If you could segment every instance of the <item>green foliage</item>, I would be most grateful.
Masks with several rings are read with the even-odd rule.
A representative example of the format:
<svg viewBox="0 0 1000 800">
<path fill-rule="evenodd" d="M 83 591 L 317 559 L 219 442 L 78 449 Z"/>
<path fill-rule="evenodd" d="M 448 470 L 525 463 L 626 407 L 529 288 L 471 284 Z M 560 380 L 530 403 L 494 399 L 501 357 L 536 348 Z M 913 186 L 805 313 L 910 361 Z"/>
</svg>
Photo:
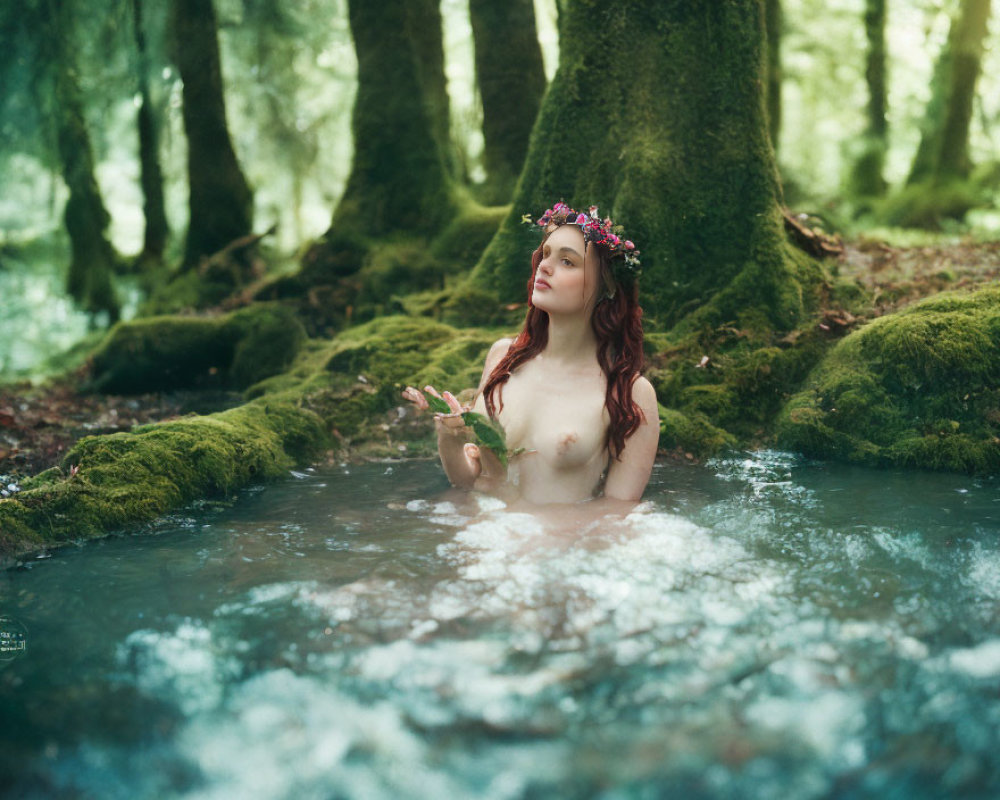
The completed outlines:
<svg viewBox="0 0 1000 800">
<path fill-rule="evenodd" d="M 836 458 L 870 464 L 887 464 L 984 473 L 1000 468 L 1000 359 L 1000 288 L 992 287 L 968 294 L 946 293 L 875 321 L 840 342 L 810 376 L 806 386 L 787 403 L 778 420 L 778 442 L 812 456 Z"/>
<path fill-rule="evenodd" d="M 986 198 L 973 181 L 955 179 L 940 183 L 928 180 L 908 185 L 892 195 L 875 211 L 881 221 L 890 226 L 923 228 L 930 230 L 940 230 L 946 221 L 962 220 L 968 211 L 984 204 Z"/>
<path fill-rule="evenodd" d="M 305 340 L 305 329 L 292 312 L 279 305 L 258 304 L 224 316 L 212 317 L 184 317 L 178 316 L 148 317 L 116 324 L 93 355 L 92 378 L 93 388 L 99 391 L 119 393 L 136 393 L 189 386 L 206 382 L 242 388 L 281 371 L 290 363 Z"/>
</svg>

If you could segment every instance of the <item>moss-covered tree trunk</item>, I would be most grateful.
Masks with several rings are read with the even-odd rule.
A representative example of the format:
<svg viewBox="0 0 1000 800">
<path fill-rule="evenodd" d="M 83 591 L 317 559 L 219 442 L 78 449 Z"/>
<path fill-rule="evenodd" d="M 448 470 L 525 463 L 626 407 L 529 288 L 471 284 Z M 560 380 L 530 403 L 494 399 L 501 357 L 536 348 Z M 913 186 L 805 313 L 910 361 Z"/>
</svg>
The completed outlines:
<svg viewBox="0 0 1000 800">
<path fill-rule="evenodd" d="M 864 19 L 867 42 L 866 69 L 866 82 L 868 90 L 867 125 L 861 141 L 861 147 L 852 169 L 850 188 L 856 197 L 870 197 L 883 195 L 888 187 L 883 175 L 884 163 L 888 140 L 887 109 L 887 72 L 885 34 L 886 18 L 886 0 L 866 0 Z"/>
<path fill-rule="evenodd" d="M 971 167 L 968 151 L 968 138 L 975 88 L 981 69 L 983 49 L 990 9 L 990 0 L 962 0 L 958 14 L 953 20 L 948 39 L 935 67 L 931 97 L 925 115 L 921 141 L 911 167 L 908 185 L 929 181 L 942 183 L 950 179 L 968 177 Z"/>
<path fill-rule="evenodd" d="M 484 161 L 488 180 L 483 191 L 483 200 L 493 203 L 508 203 L 524 162 L 530 134 L 539 110 L 546 85 L 541 49 L 538 41 L 532 0 L 511 0 L 502 4 L 485 0 L 468 0 L 475 47 L 476 78 L 483 105 Z"/>
<path fill-rule="evenodd" d="M 67 291 L 83 309 L 91 313 L 106 312 L 112 321 L 118 320 L 119 306 L 110 280 L 117 257 L 107 236 L 110 217 L 104 205 L 94 174 L 93 152 L 84 116 L 83 102 L 78 77 L 69 0 L 48 0 L 49 42 L 53 59 L 57 140 L 63 176 L 70 193 L 63 214 L 71 245 L 71 259 L 67 279 Z"/>
<path fill-rule="evenodd" d="M 767 72 L 766 95 L 769 133 L 773 149 L 778 151 L 782 114 L 782 102 L 781 93 L 783 77 L 781 56 L 782 18 L 781 0 L 765 0 L 765 16 L 767 51 Z"/>
<path fill-rule="evenodd" d="M 212 0 L 172 0 L 173 53 L 183 82 L 183 118 L 188 147 L 189 210 L 190 216 L 182 266 L 183 270 L 197 266 L 201 258 L 217 252 L 234 240 L 249 234 L 252 228 L 252 193 L 237 161 L 227 125 L 216 21 Z"/>
<path fill-rule="evenodd" d="M 365 241 L 396 233 L 431 237 L 456 213 L 452 179 L 447 164 L 447 95 L 445 90 L 440 28 L 440 13 L 435 0 L 387 0 L 378 4 L 363 0 L 349 0 L 349 18 L 358 61 L 358 84 L 352 119 L 354 150 L 351 172 L 327 233 L 310 250 L 303 260 L 303 276 L 309 283 L 325 282 L 358 268 Z"/>
<path fill-rule="evenodd" d="M 764 0 L 632 0 L 611 4 L 585 0 L 568 0 L 560 16 L 560 66 L 542 105 L 512 210 L 473 272 L 473 285 L 497 291 L 504 300 L 523 298 L 533 241 L 519 221 L 523 212 L 538 214 L 559 198 L 581 208 L 595 202 L 622 225 L 643 252 L 643 307 L 666 326 L 699 309 L 691 323 L 703 324 L 752 316 L 778 327 L 792 326 L 802 310 L 801 271 L 813 269 L 786 241 L 779 204 L 781 192 L 768 135 L 764 101 L 765 59 Z"/>
<path fill-rule="evenodd" d="M 158 129 L 149 87 L 149 60 L 142 18 L 142 0 L 132 0 L 133 28 L 138 57 L 138 83 L 140 102 L 137 114 L 140 166 L 140 182 L 144 200 L 145 229 L 142 251 L 138 260 L 142 262 L 162 263 L 169 230 L 165 209 L 163 178 L 159 158 L 159 144 Z"/>
</svg>

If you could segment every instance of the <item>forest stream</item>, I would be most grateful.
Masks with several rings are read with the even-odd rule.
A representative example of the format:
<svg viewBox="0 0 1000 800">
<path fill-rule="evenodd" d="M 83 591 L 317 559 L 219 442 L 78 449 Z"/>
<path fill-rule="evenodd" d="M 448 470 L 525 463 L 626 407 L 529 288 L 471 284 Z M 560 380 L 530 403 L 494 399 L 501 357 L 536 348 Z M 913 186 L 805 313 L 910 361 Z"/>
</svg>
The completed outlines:
<svg viewBox="0 0 1000 800">
<path fill-rule="evenodd" d="M 1000 712 L 994 698 L 1000 671 L 1000 505 L 996 479 L 835 466 L 765 451 L 713 460 L 702 466 L 657 465 L 644 503 L 625 519 L 606 518 L 568 535 L 486 497 L 470 503 L 449 490 L 438 465 L 429 461 L 386 462 L 293 472 L 280 483 L 250 488 L 233 505 L 200 505 L 125 535 L 60 549 L 1 574 L 0 600 L 25 637 L 26 651 L 0 665 L 0 758 L 8 797 L 220 797 L 518 798 L 523 797 L 995 797 L 1000 789 Z"/>
</svg>

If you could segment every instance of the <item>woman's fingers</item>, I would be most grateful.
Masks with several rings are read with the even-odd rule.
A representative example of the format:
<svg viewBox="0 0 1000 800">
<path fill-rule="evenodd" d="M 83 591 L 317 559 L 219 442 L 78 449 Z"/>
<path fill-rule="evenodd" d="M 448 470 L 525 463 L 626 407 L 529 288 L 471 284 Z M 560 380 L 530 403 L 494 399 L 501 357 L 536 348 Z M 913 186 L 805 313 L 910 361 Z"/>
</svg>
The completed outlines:
<svg viewBox="0 0 1000 800">
<path fill-rule="evenodd" d="M 463 412 L 463 408 L 457 399 L 452 393 L 445 391 L 442 397 L 451 409 L 453 413 L 459 414 Z"/>
<path fill-rule="evenodd" d="M 419 410 L 426 410 L 429 406 L 425 396 L 418 390 L 412 387 L 407 386 L 402 393 L 403 398 L 413 403 Z"/>
</svg>

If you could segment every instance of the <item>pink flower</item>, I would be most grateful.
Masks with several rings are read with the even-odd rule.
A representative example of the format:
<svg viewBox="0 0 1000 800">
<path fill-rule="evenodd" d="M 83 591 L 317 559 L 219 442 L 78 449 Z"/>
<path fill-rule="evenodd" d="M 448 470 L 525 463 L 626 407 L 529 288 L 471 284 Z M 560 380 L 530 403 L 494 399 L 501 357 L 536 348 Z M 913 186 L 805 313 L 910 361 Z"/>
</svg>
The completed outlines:
<svg viewBox="0 0 1000 800">
<path fill-rule="evenodd" d="M 626 250 L 632 250 L 636 247 L 635 246 L 633 242 L 629 240 L 626 240 L 624 244 Z"/>
<path fill-rule="evenodd" d="M 583 225 L 587 222 L 587 217 L 581 213 L 577 217 L 574 224 Z"/>
<path fill-rule="evenodd" d="M 608 234 L 608 239 L 613 245 L 617 247 L 620 243 L 619 237 L 613 234 Z"/>
</svg>

